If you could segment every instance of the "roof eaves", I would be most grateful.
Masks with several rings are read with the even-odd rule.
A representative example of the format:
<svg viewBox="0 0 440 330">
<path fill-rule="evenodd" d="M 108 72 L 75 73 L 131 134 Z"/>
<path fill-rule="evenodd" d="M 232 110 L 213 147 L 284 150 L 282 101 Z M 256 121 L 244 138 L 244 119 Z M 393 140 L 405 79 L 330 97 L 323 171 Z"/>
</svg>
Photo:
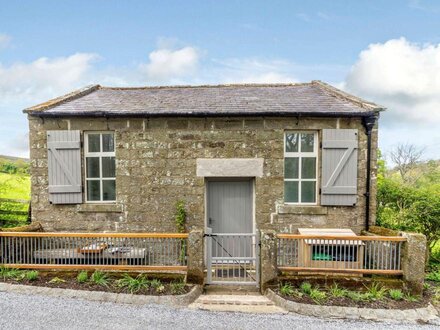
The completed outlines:
<svg viewBox="0 0 440 330">
<path fill-rule="evenodd" d="M 101 88 L 101 85 L 90 85 L 85 87 L 64 95 L 60 97 L 55 98 L 40 104 L 24 109 L 22 113 L 35 114 L 40 113 L 44 111 L 59 105 L 66 102 L 74 100 L 89 94 Z"/>
<path fill-rule="evenodd" d="M 312 83 L 313 85 L 317 86 L 326 91 L 330 94 L 335 97 L 341 98 L 350 102 L 364 109 L 372 111 L 383 111 L 387 108 L 372 102 L 370 102 L 345 92 L 330 85 L 319 80 L 313 80 Z"/>
</svg>

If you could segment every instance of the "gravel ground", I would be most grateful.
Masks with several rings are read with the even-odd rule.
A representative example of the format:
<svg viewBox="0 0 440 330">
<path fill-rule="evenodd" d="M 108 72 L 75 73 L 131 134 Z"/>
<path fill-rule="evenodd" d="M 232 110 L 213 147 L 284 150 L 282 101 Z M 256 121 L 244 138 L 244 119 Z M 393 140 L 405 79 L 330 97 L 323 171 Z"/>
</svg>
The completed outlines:
<svg viewBox="0 0 440 330">
<path fill-rule="evenodd" d="M 184 309 L 176 309 L 159 305 L 139 306 L 110 303 L 93 302 L 76 299 L 65 299 L 34 295 L 28 295 L 0 292 L 0 329 L 145 329 L 257 329 L 333 329 L 350 328 L 350 330 L 359 329 L 440 329 L 434 326 L 411 324 L 411 325 L 340 320 L 327 320 L 290 314 L 286 315 L 268 314 L 224 313 Z"/>
</svg>

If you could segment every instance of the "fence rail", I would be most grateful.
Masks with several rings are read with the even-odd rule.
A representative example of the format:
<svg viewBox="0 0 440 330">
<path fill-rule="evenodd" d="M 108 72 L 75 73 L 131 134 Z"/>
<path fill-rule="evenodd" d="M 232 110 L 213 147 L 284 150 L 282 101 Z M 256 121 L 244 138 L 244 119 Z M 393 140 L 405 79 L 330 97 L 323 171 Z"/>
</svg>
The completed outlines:
<svg viewBox="0 0 440 330">
<path fill-rule="evenodd" d="M 0 264 L 13 268 L 50 269 L 96 269 L 119 270 L 174 270 L 187 270 L 187 242 L 188 234 L 174 233 L 67 233 L 27 232 L 0 232 Z"/>
<path fill-rule="evenodd" d="M 278 268 L 282 271 L 309 272 L 318 273 L 375 274 L 402 275 L 401 263 L 402 251 L 402 245 L 407 239 L 402 237 L 368 236 L 336 236 L 308 235 L 278 234 L 278 251 L 277 262 Z"/>
</svg>

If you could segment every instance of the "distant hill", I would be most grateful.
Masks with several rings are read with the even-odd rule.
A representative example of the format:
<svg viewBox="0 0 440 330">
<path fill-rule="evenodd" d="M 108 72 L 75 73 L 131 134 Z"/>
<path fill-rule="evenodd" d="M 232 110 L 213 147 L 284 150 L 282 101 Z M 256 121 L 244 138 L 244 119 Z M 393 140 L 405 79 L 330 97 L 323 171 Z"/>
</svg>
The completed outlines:
<svg viewBox="0 0 440 330">
<path fill-rule="evenodd" d="M 12 162 L 22 161 L 23 162 L 29 163 L 31 161 L 27 158 L 16 157 L 12 156 L 0 155 L 0 159 Z"/>
</svg>

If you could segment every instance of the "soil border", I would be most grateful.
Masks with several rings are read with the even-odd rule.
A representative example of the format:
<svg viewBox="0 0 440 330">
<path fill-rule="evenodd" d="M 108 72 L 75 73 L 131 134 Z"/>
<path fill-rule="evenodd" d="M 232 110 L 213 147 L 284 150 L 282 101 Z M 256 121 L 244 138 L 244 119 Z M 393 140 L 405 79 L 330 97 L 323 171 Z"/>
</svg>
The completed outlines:
<svg viewBox="0 0 440 330">
<path fill-rule="evenodd" d="M 196 285 L 187 293 L 180 295 L 139 295 L 123 293 L 115 293 L 99 291 L 75 290 L 71 289 L 55 288 L 5 283 L 0 283 L 0 292 L 9 292 L 32 295 L 41 295 L 64 298 L 77 298 L 92 301 L 108 302 L 140 305 L 147 304 L 159 304 L 177 307 L 186 307 L 197 299 L 202 292 L 201 286 Z"/>
<path fill-rule="evenodd" d="M 400 322 L 405 321 L 413 323 L 426 323 L 440 325 L 440 319 L 437 310 L 430 304 L 426 307 L 422 308 L 401 310 L 397 309 L 379 309 L 352 307 L 334 306 L 316 305 L 299 303 L 285 299 L 270 289 L 266 289 L 265 295 L 278 306 L 290 312 L 311 316 L 323 318 L 350 319 L 377 321 Z"/>
</svg>

